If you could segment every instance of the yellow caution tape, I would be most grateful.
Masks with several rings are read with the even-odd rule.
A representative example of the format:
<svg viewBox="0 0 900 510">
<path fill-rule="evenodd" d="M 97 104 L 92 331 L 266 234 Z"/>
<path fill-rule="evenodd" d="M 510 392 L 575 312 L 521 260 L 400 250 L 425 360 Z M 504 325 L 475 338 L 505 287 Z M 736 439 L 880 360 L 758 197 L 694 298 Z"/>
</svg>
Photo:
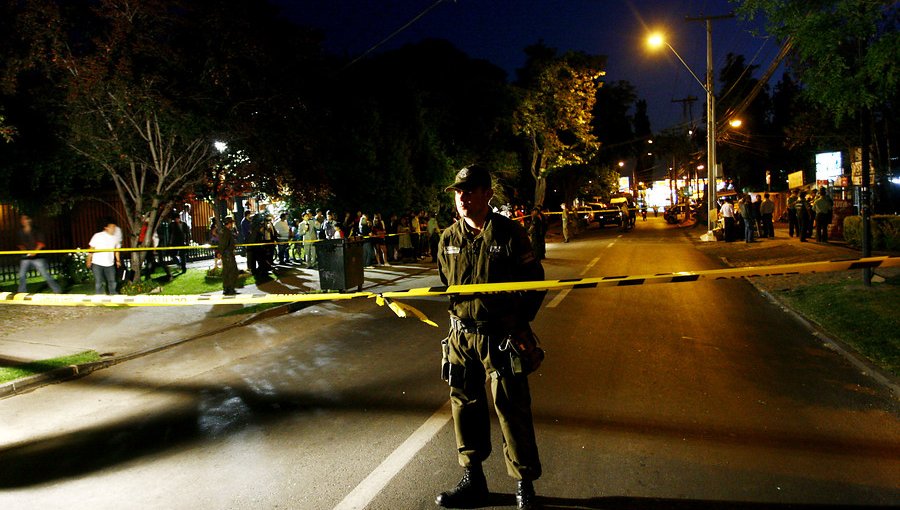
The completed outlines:
<svg viewBox="0 0 900 510">
<path fill-rule="evenodd" d="M 423 322 L 436 327 L 423 313 L 413 307 L 396 301 L 405 298 L 453 295 L 467 295 L 510 292 L 555 290 L 567 288 L 580 289 L 588 288 L 633 286 L 653 284 L 695 282 L 701 280 L 715 280 L 792 275 L 804 273 L 819 273 L 872 268 L 900 266 L 900 257 L 894 256 L 874 257 L 765 266 L 761 266 L 629 276 L 609 276 L 589 278 L 426 287 L 377 293 L 367 292 L 342 293 L 282 294 L 240 294 L 232 296 L 218 295 L 117 295 L 49 294 L 0 292 L 0 304 L 48 306 L 180 306 L 307 302 L 375 298 L 378 305 L 386 305 L 400 317 L 414 316 Z"/>
<path fill-rule="evenodd" d="M 279 294 L 251 293 L 232 295 L 210 295 L 206 294 L 194 295 L 102 295 L 23 293 L 0 292 L 0 304 L 11 304 L 45 306 L 171 306 L 253 304 L 343 300 L 372 296 L 370 292 L 344 293 Z"/>
<path fill-rule="evenodd" d="M 632 286 L 650 284 L 693 282 L 703 279 L 717 280 L 769 276 L 779 276 L 806 273 L 832 272 L 868 268 L 900 266 L 900 257 L 885 256 L 820 262 L 800 263 L 769 266 L 756 266 L 724 269 L 629 276 L 610 276 L 549 281 L 512 282 L 416 288 L 403 291 L 385 292 L 380 295 L 389 298 L 420 297 L 450 295 L 466 295 L 505 292 L 553 290 L 567 288 L 587 288 Z"/>
<path fill-rule="evenodd" d="M 204 244 L 200 245 L 168 246 L 121 248 L 93 249 L 88 248 L 25 250 L 0 250 L 0 255 L 17 255 L 48 254 L 85 253 L 118 252 L 159 251 L 188 250 L 210 249 L 215 250 L 220 247 L 217 245 Z M 237 247 L 250 247 L 275 245 L 312 244 L 327 241 L 323 239 L 314 239 L 312 240 L 298 240 L 263 242 L 261 243 L 246 243 L 236 244 Z M 403 235 L 402 234 L 386 234 L 383 236 L 356 236 L 348 238 L 341 238 L 339 239 L 357 240 L 359 239 L 364 240 L 377 239 L 384 240 L 385 237 L 391 237 Z"/>
</svg>

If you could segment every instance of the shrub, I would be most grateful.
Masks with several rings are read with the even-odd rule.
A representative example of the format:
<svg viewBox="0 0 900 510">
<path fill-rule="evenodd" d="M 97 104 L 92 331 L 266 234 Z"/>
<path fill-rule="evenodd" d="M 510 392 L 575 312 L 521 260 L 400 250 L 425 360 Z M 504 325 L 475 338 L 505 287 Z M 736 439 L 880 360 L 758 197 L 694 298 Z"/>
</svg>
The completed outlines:
<svg viewBox="0 0 900 510">
<path fill-rule="evenodd" d="M 160 287 L 159 283 L 151 279 L 143 280 L 137 282 L 131 281 L 127 281 L 121 285 L 119 292 L 122 294 L 134 296 L 134 295 L 151 293 L 151 292 Z"/>
<path fill-rule="evenodd" d="M 62 274 L 72 285 L 80 284 L 93 279 L 93 273 L 86 265 L 87 254 L 82 252 L 66 254 L 62 269 Z"/>
<path fill-rule="evenodd" d="M 870 225 L 872 237 L 872 249 L 881 250 L 900 251 L 900 216 L 892 215 L 878 215 L 870 217 Z M 860 216 L 849 216 L 844 219 L 844 239 L 851 245 L 858 248 L 862 246 L 862 221 Z"/>
</svg>

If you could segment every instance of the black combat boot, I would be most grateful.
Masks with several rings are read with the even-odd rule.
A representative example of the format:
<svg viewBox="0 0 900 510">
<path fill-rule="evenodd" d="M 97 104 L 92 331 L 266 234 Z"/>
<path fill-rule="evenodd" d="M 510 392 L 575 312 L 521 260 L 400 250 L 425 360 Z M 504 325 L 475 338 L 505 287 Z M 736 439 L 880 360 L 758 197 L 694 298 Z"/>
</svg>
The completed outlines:
<svg viewBox="0 0 900 510">
<path fill-rule="evenodd" d="M 440 493 L 436 498 L 436 503 L 441 506 L 447 508 L 472 508 L 482 506 L 486 503 L 489 493 L 483 471 L 481 465 L 475 465 L 466 468 L 462 478 L 455 488 L 445 492 Z"/>
<path fill-rule="evenodd" d="M 528 480 L 519 480 L 517 483 L 516 498 L 518 510 L 537 510 L 539 507 L 536 501 L 536 497 L 532 481 Z"/>
</svg>

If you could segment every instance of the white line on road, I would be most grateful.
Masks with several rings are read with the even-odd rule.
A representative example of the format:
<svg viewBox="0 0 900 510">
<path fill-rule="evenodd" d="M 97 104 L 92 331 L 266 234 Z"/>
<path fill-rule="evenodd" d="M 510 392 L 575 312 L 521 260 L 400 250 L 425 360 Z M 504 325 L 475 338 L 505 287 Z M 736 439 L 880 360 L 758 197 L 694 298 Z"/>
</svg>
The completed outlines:
<svg viewBox="0 0 900 510">
<path fill-rule="evenodd" d="M 557 294 L 554 298 L 546 307 L 549 308 L 554 308 L 558 306 L 565 298 L 571 290 L 571 288 L 565 288 Z M 582 271 L 579 276 L 584 276 L 590 268 L 592 268 L 600 259 L 599 255 L 591 261 Z M 615 241 L 608 246 L 608 247 L 612 245 Z"/>
<path fill-rule="evenodd" d="M 439 409 L 395 450 L 367 477 L 336 506 L 333 510 L 353 510 L 365 508 L 384 488 L 397 473 L 408 464 L 415 454 L 423 448 L 451 419 L 450 402 L 448 401 Z"/>
</svg>

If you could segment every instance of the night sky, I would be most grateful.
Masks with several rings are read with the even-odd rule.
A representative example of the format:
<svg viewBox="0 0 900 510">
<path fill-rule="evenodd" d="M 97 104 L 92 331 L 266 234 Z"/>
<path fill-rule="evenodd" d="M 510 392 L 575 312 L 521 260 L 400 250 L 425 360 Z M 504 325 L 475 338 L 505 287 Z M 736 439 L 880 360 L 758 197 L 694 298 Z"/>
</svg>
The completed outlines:
<svg viewBox="0 0 900 510">
<path fill-rule="evenodd" d="M 692 96 L 699 98 L 692 107 L 695 123 L 701 122 L 705 106 L 703 89 L 669 50 L 653 52 L 646 50 L 646 35 L 650 30 L 660 28 L 668 34 L 667 40 L 701 79 L 705 80 L 706 58 L 706 36 L 704 22 L 686 22 L 685 17 L 723 15 L 734 11 L 734 5 L 725 0 L 408 0 L 272 0 L 283 8 L 285 16 L 299 24 L 317 27 L 324 31 L 326 51 L 353 59 L 362 54 L 427 10 L 423 16 L 375 51 L 389 50 L 428 38 L 446 39 L 473 58 L 485 59 L 506 70 L 511 80 L 515 78 L 515 70 L 525 63 L 523 48 L 540 40 L 561 51 L 580 50 L 586 53 L 609 55 L 606 81 L 627 80 L 636 86 L 639 98 L 646 99 L 653 130 L 658 131 L 685 121 L 682 104 L 671 101 Z M 713 43 L 716 79 L 728 52 L 744 55 L 747 62 L 761 66 L 754 75 L 758 78 L 779 51 L 777 40 L 752 35 L 748 24 L 738 18 L 713 21 Z M 769 85 L 774 86 L 781 74 L 776 73 Z"/>
</svg>

